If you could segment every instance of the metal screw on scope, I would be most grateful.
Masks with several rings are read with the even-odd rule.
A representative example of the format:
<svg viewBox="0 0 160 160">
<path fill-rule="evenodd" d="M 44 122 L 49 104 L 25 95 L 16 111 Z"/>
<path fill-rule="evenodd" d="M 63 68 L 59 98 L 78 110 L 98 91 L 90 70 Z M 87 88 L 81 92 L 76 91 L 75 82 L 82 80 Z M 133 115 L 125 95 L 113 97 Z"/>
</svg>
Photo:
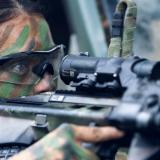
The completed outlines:
<svg viewBox="0 0 160 160">
<path fill-rule="evenodd" d="M 116 72 L 114 75 L 113 73 L 113 77 L 116 78 L 117 76 Z"/>
</svg>

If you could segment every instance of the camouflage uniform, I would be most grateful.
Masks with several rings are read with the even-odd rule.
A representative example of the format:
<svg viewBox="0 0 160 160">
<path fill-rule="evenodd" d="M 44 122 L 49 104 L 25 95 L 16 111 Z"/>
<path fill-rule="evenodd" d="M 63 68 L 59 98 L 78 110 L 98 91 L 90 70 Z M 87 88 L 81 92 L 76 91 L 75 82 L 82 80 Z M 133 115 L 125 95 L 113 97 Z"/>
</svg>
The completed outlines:
<svg viewBox="0 0 160 160">
<path fill-rule="evenodd" d="M 93 154 L 87 150 L 81 147 L 80 146 L 79 144 L 75 142 L 75 137 L 74 132 L 71 126 L 69 125 L 64 124 L 57 129 L 56 130 L 45 137 L 40 141 L 35 144 L 26 150 L 22 152 L 18 155 L 10 159 L 13 160 L 26 160 L 30 159 L 31 160 L 98 160 L 98 158 Z"/>
<path fill-rule="evenodd" d="M 42 160 L 40 159 L 47 160 L 98 160 L 98 157 L 94 154 L 88 150 L 80 146 L 80 142 L 101 142 L 112 139 L 115 139 L 123 136 L 123 133 L 119 132 L 117 129 L 110 127 L 96 127 L 88 128 L 90 127 L 72 125 L 66 124 L 62 124 L 59 128 L 52 132 L 41 140 L 29 148 L 22 152 L 18 155 L 10 159 L 13 160 L 29 160 L 27 159 L 34 160 Z"/>
<path fill-rule="evenodd" d="M 126 22 L 124 22 L 128 27 L 133 29 L 125 29 L 125 24 L 124 26 L 124 30 L 128 31 L 126 32 L 123 31 L 123 36 L 125 35 L 125 43 L 123 43 L 123 37 L 114 38 L 111 39 L 111 42 L 109 48 L 109 54 L 110 56 L 114 56 L 125 55 L 123 56 L 129 55 L 132 49 L 132 53 L 138 56 L 141 56 L 153 59 L 155 60 L 160 59 L 159 52 L 160 46 L 159 48 L 160 35 L 159 37 L 160 19 L 160 12 L 159 8 L 160 2 L 159 0 L 156 0 L 153 2 L 149 0 L 132 0 L 134 1 L 128 0 L 124 0 L 124 3 L 119 4 L 116 9 L 116 11 L 124 11 L 119 8 L 125 8 L 126 3 L 128 7 L 126 11 Z M 137 17 L 137 23 L 135 23 L 136 21 L 136 17 Z M 133 36 L 134 31 L 135 31 L 135 35 Z M 137 6 L 136 8 L 135 4 L 136 2 Z M 124 50 L 123 47 L 127 47 Z M 137 11 L 138 12 L 137 16 L 136 15 Z"/>
</svg>

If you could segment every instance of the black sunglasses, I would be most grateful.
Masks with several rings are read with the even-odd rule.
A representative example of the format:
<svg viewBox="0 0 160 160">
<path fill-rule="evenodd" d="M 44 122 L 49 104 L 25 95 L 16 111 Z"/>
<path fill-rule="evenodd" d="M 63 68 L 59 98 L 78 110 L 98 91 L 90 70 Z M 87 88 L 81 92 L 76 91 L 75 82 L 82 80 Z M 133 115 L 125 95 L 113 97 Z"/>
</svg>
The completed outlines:
<svg viewBox="0 0 160 160">
<path fill-rule="evenodd" d="M 45 73 L 47 72 L 52 75 L 57 73 L 58 71 L 55 72 L 56 68 L 58 69 L 61 60 L 64 55 L 64 49 L 65 49 L 64 45 L 58 45 L 53 48 L 49 50 L 45 51 L 35 51 L 21 52 L 5 56 L 1 57 L 0 58 L 0 65 L 2 70 L 6 70 L 10 71 L 13 70 L 14 67 L 12 67 L 14 63 L 14 65 L 16 69 L 21 68 L 18 70 L 22 70 L 21 67 L 18 66 L 22 65 L 26 67 L 22 67 L 24 68 L 30 68 L 33 73 L 42 78 Z M 25 69 L 24 70 L 25 72 Z"/>
<path fill-rule="evenodd" d="M 65 46 L 63 45 L 57 45 L 57 46 L 49 50 L 45 51 L 33 51 L 21 52 L 12 54 L 5 56 L 0 57 L 0 65 L 2 65 L 7 62 L 13 60 L 21 58 L 36 56 L 48 56 L 52 54 L 54 57 L 54 54 L 55 52 L 60 50 L 64 52 Z"/>
</svg>

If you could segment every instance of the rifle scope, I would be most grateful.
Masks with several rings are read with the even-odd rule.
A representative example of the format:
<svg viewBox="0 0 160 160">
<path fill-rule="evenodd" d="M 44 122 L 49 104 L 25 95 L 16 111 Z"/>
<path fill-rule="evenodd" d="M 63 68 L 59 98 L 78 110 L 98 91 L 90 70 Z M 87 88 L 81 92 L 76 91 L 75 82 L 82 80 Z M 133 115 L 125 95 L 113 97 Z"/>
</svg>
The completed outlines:
<svg viewBox="0 0 160 160">
<path fill-rule="evenodd" d="M 137 57 L 131 57 L 126 59 L 118 57 L 108 58 L 102 58 L 83 56 L 68 55 L 63 58 L 63 59 L 61 63 L 60 70 L 60 76 L 64 83 L 68 85 L 72 82 L 78 83 L 83 80 L 85 79 L 89 79 L 95 82 L 100 84 L 108 82 L 113 82 L 114 80 L 119 81 L 119 79 L 122 85 L 126 85 L 122 83 L 128 79 L 145 78 L 152 79 L 150 80 L 155 80 L 160 79 L 160 62 L 155 62 Z"/>
<path fill-rule="evenodd" d="M 84 56 L 80 56 L 68 55 L 63 58 L 60 69 L 60 75 L 65 84 L 70 84 L 71 81 L 76 82 L 78 82 L 85 79 L 90 79 L 94 80 L 94 78 L 96 78 L 96 82 L 100 82 L 100 83 L 113 81 L 118 73 L 120 68 L 120 66 L 123 61 L 123 59 L 121 58 L 109 58 L 111 59 L 103 58 L 92 57 Z"/>
</svg>

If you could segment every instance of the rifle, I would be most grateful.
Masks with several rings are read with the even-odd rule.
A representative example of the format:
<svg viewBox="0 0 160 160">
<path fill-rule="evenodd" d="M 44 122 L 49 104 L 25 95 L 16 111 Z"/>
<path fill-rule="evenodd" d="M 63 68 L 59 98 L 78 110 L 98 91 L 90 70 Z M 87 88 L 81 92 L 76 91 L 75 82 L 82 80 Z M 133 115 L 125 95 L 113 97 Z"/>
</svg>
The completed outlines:
<svg viewBox="0 0 160 160">
<path fill-rule="evenodd" d="M 75 88 L 75 90 L 69 91 L 58 91 L 45 93 L 33 96 L 11 99 L 5 99 L 1 100 L 0 110 L 5 114 L 14 115 L 21 114 L 32 115 L 36 116 L 37 123 L 35 127 L 43 129 L 46 128 L 46 116 L 51 117 L 57 117 L 60 119 L 74 123 L 87 125 L 91 123 L 98 125 L 106 125 L 110 124 L 119 128 L 129 133 L 129 132 L 133 133 L 137 132 L 144 137 L 149 135 L 149 137 L 157 135 L 158 140 L 159 128 L 159 116 L 158 112 L 159 108 L 158 103 L 159 95 L 160 62 L 154 62 L 144 59 L 136 57 L 132 57 L 125 59 L 117 57 L 108 59 L 104 58 L 88 57 L 82 53 L 81 56 L 67 56 L 63 58 L 60 68 L 60 76 L 64 83 Z M 113 159 L 113 155 L 117 149 L 117 147 L 113 149 L 111 155 L 102 155 L 104 152 L 104 146 L 101 152 L 101 158 L 105 157 Z M 143 158 L 135 158 L 141 160 L 147 159 L 151 155 L 145 155 L 145 153 Z M 144 116 L 143 111 L 148 114 L 147 118 Z M 149 97 L 151 100 L 146 101 Z M 149 132 L 151 128 L 153 132 Z M 148 138 L 146 142 L 150 142 Z M 157 155 L 157 148 L 155 147 Z"/>
</svg>

